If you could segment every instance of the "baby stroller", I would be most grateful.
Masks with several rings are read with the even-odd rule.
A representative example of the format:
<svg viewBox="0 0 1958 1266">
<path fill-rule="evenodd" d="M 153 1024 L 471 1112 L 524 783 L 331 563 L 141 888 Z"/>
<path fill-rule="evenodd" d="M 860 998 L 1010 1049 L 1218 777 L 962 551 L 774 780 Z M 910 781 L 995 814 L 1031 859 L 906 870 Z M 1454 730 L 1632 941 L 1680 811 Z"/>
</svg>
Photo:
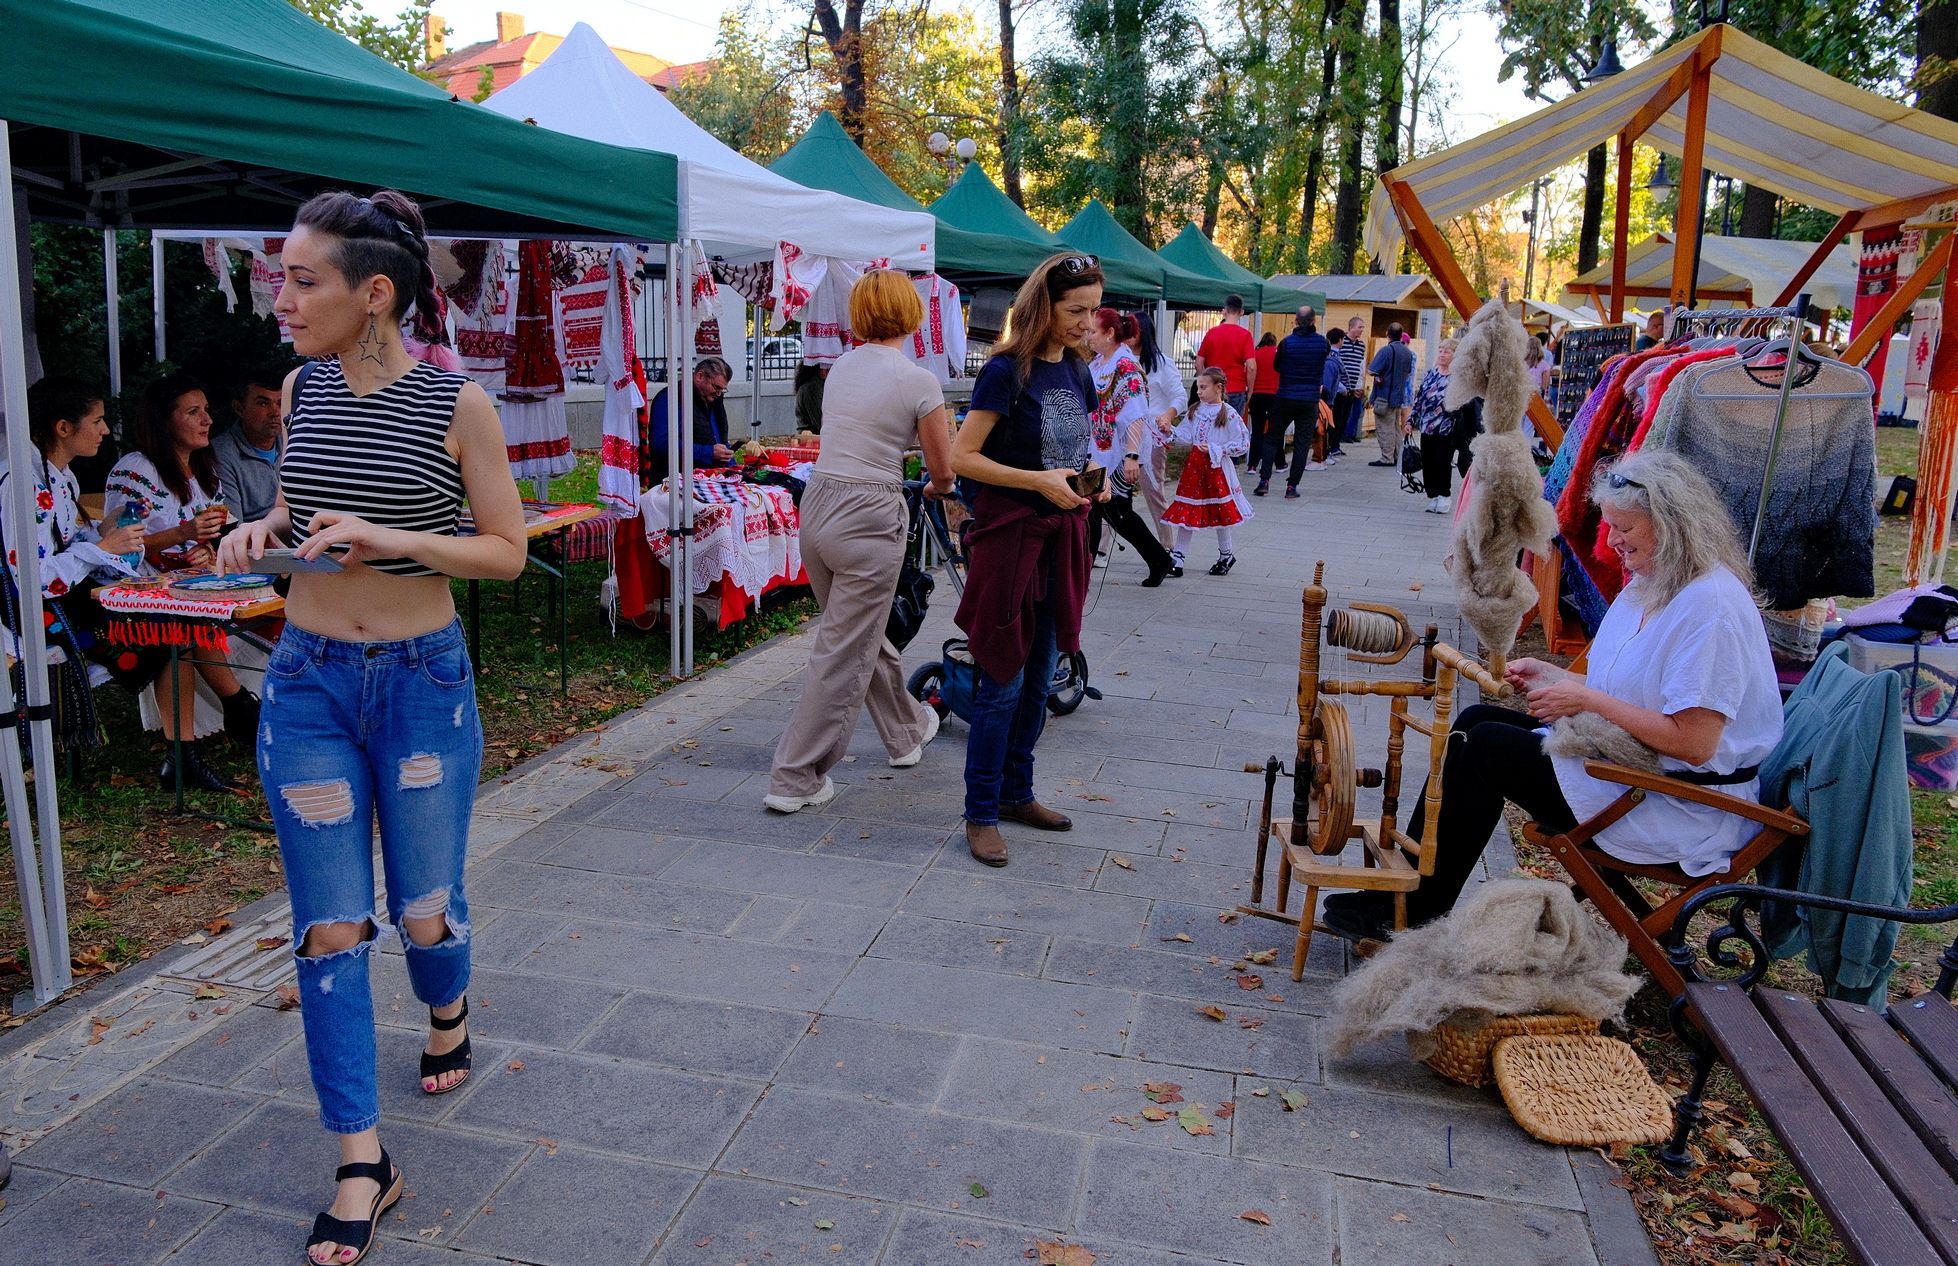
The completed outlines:
<svg viewBox="0 0 1958 1266">
<path fill-rule="evenodd" d="M 941 647 L 942 660 L 920 666 L 908 679 L 907 688 L 914 698 L 934 708 L 942 719 L 951 714 L 970 724 L 976 694 L 978 669 L 964 638 L 948 639 Z M 1088 684 L 1088 670 L 1084 652 L 1062 652 L 1057 659 L 1047 701 L 1048 712 L 1056 716 L 1070 715 L 1085 698 L 1102 699 L 1102 692 Z"/>
</svg>

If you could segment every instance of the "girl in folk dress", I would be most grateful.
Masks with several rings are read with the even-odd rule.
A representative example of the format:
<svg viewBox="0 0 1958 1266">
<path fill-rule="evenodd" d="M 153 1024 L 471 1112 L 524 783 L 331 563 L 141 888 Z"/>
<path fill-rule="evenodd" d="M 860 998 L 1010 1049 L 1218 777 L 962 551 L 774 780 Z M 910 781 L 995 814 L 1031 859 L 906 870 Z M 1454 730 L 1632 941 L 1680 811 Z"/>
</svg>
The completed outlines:
<svg viewBox="0 0 1958 1266">
<path fill-rule="evenodd" d="M 1248 452 L 1250 433 L 1242 417 L 1224 400 L 1225 378 L 1220 369 L 1207 368 L 1197 376 L 1198 402 L 1171 434 L 1171 441 L 1191 445 L 1173 500 L 1162 520 L 1176 526 L 1172 576 L 1181 576 L 1185 555 L 1195 529 L 1216 528 L 1220 555 L 1208 574 L 1226 575 L 1235 564 L 1231 528 L 1252 518 L 1252 510 L 1240 486 L 1231 457 Z"/>
</svg>

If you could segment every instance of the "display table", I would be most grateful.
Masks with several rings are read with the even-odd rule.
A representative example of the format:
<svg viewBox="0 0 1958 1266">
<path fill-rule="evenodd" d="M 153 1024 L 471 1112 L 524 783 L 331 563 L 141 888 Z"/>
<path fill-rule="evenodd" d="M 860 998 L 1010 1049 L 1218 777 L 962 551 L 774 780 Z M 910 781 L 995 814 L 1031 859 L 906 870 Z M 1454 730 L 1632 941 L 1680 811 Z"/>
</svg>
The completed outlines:
<svg viewBox="0 0 1958 1266">
<path fill-rule="evenodd" d="M 783 586 L 808 583 L 800 552 L 800 520 L 793 498 L 785 488 L 743 482 L 737 475 L 697 472 L 694 477 L 694 532 L 689 554 L 688 594 L 718 598 L 721 629 L 745 617 L 767 592 Z M 668 570 L 673 549 L 667 531 L 670 496 L 664 482 L 643 494 L 639 504 L 646 540 L 661 574 Z"/>
<path fill-rule="evenodd" d="M 605 512 L 595 505 L 524 501 L 527 566 L 535 566 L 550 578 L 550 603 L 555 609 L 559 624 L 560 694 L 568 693 L 568 599 L 564 542 L 567 533 L 575 526 L 598 518 Z M 481 610 L 479 580 L 468 581 L 469 600 L 469 649 L 473 671 L 481 672 L 480 628 Z M 457 527 L 457 535 L 475 535 L 474 519 L 465 511 Z"/>
</svg>

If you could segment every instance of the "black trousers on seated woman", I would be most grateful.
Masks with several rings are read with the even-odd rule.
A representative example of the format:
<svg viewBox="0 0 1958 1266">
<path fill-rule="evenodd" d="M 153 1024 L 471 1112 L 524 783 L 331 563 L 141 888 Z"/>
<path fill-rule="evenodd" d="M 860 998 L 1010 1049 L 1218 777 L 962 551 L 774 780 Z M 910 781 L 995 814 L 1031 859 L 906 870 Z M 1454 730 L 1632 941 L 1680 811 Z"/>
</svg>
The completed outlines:
<svg viewBox="0 0 1958 1266">
<path fill-rule="evenodd" d="M 1408 923 L 1415 927 L 1450 911 L 1502 819 L 1505 801 L 1515 802 L 1543 826 L 1561 831 L 1576 825 L 1540 736 L 1532 732 L 1542 724 L 1524 712 L 1485 703 L 1464 709 L 1452 724 L 1444 770 L 1435 869 L 1408 898 Z M 1392 895 L 1387 893 L 1361 892 L 1330 895 L 1326 901 L 1326 923 L 1342 932 L 1384 939 L 1392 930 Z M 1406 833 L 1419 841 L 1425 826 L 1425 797 L 1416 783 L 1415 805 Z"/>
</svg>

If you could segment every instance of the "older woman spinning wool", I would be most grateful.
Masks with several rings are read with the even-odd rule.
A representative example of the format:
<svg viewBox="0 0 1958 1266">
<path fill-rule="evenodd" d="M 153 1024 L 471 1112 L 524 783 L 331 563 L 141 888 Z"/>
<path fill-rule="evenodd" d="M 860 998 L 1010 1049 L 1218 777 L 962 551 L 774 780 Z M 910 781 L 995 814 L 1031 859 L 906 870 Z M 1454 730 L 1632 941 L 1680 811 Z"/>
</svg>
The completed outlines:
<svg viewBox="0 0 1958 1266">
<path fill-rule="evenodd" d="M 1601 472 L 1591 490 L 1630 579 L 1597 630 L 1584 676 L 1532 658 L 1514 660 L 1505 673 L 1512 688 L 1527 695 L 1529 715 L 1493 704 L 1468 707 L 1454 723 L 1444 769 L 1435 872 L 1408 899 L 1410 925 L 1440 917 L 1452 907 L 1501 817 L 1504 801 L 1514 801 L 1548 829 L 1565 830 L 1603 810 L 1625 790 L 1585 774 L 1584 756 L 1642 748 L 1648 763 L 1670 776 L 1748 799 L 1759 799 L 1758 767 L 1781 739 L 1783 714 L 1765 630 L 1750 588 L 1750 568 L 1730 517 L 1707 480 L 1674 453 L 1642 451 Z M 1717 809 L 1653 794 L 1596 837 L 1597 846 L 1619 859 L 1642 864 L 1673 864 L 1693 876 L 1721 872 L 1744 843 L 1745 821 Z M 1393 925 L 1389 894 L 1353 893 L 1326 899 L 1325 925 L 1348 939 L 1385 939 Z M 1417 806 L 1407 832 L 1421 836 L 1424 810 Z"/>
</svg>

